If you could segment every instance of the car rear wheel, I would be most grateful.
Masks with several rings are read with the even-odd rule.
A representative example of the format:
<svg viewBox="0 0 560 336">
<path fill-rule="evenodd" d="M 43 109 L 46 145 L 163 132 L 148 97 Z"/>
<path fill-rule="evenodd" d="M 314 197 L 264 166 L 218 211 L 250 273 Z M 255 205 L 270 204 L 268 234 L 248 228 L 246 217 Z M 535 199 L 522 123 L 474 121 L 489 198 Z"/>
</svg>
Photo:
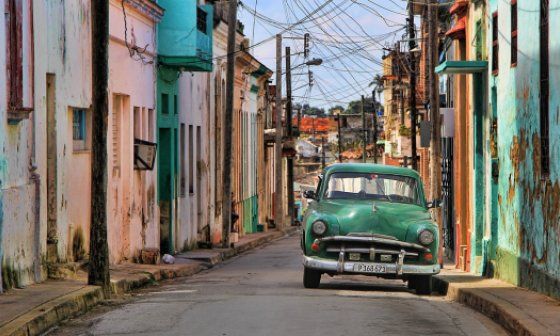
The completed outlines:
<svg viewBox="0 0 560 336">
<path fill-rule="evenodd" d="M 414 289 L 415 289 L 417 295 L 430 295 L 432 292 L 432 276 L 430 275 L 423 275 L 419 276 L 414 276 L 409 279 L 409 288 Z"/>
<path fill-rule="evenodd" d="M 305 288 L 318 288 L 320 284 L 321 276 L 321 272 L 305 267 L 304 266 L 303 283 Z"/>
<path fill-rule="evenodd" d="M 409 278 L 407 282 L 407 288 L 411 290 L 415 290 L 414 286 L 415 286 L 414 280 L 413 279 L 414 277 L 412 276 L 410 277 Z"/>
</svg>

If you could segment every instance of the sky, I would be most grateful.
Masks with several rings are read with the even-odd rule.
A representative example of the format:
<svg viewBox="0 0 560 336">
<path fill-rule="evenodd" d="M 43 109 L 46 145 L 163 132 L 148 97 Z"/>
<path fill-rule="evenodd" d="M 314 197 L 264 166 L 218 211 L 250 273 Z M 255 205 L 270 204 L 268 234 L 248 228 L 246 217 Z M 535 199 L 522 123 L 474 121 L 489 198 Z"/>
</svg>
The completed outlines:
<svg viewBox="0 0 560 336">
<path fill-rule="evenodd" d="M 337 105 L 347 106 L 348 102 L 360 99 L 361 95 L 370 96 L 373 88 L 369 85 L 376 74 L 382 74 L 382 56 L 384 47 L 393 47 L 395 43 L 403 38 L 406 21 L 406 2 L 402 0 L 243 0 L 239 6 L 238 19 L 245 25 L 244 34 L 250 39 L 253 53 L 256 58 L 272 70 L 276 71 L 276 43 L 273 37 L 280 31 L 284 37 L 293 37 L 302 38 L 305 33 L 309 33 L 311 38 L 309 59 L 318 58 L 324 59 L 321 66 L 300 66 L 292 71 L 292 83 L 294 103 L 305 103 L 325 109 Z M 283 48 L 290 45 L 292 54 L 302 52 L 304 43 L 302 39 L 283 38 Z M 291 57 L 292 68 L 305 62 L 302 54 Z M 309 87 L 308 70 L 313 71 L 314 85 Z"/>
</svg>

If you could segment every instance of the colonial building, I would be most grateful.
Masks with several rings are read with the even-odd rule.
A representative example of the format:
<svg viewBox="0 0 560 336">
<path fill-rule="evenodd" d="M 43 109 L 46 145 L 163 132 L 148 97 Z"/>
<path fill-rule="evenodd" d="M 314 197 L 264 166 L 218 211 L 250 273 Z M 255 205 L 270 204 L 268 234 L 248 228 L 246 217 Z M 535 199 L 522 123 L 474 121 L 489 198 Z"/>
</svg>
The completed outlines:
<svg viewBox="0 0 560 336">
<path fill-rule="evenodd" d="M 205 155 L 201 141 L 207 138 L 202 118 L 209 113 L 210 78 L 207 74 L 213 70 L 212 56 L 213 36 L 213 5 L 180 2 L 165 0 L 157 3 L 165 9 L 165 14 L 158 27 L 157 118 L 158 160 L 158 200 L 160 208 L 160 244 L 162 253 L 172 253 L 189 247 L 196 243 L 199 227 L 205 226 L 204 221 L 203 196 L 207 195 L 202 186 L 206 161 L 202 159 Z"/>
<path fill-rule="evenodd" d="M 560 193 L 560 122 L 557 114 L 560 109 L 560 99 L 556 93 L 560 85 L 560 73 L 557 61 L 560 48 L 560 43 L 555 34 L 560 29 L 560 18 L 557 1 L 541 0 L 522 0 L 507 2 L 492 0 L 487 4 L 484 22 L 487 26 L 486 43 L 489 56 L 489 71 L 485 74 L 487 79 L 486 96 L 490 104 L 481 122 L 484 142 L 475 148 L 482 148 L 485 154 L 480 163 L 487 172 L 482 187 L 487 193 L 484 209 L 486 214 L 491 214 L 480 219 L 484 238 L 490 232 L 492 239 L 488 253 L 496 276 L 519 285 L 540 291 L 555 297 L 560 297 L 560 203 L 557 198 Z"/>
<path fill-rule="evenodd" d="M 153 2 L 145 0 L 111 0 L 110 5 L 109 83 L 108 158 L 108 188 L 107 192 L 108 232 L 110 259 L 112 263 L 137 260 L 143 248 L 159 248 L 159 214 L 156 196 L 156 188 L 157 170 L 149 163 L 139 162 L 135 156 L 135 148 L 140 141 L 155 143 L 156 139 L 156 102 L 155 98 L 157 62 L 156 25 L 162 19 L 163 9 Z"/>
<path fill-rule="evenodd" d="M 46 185 L 46 173 L 47 159 L 44 153 L 47 147 L 35 148 L 35 138 L 38 133 L 44 141 L 46 134 L 44 113 L 34 113 L 42 93 L 36 91 L 34 75 L 46 77 L 46 71 L 36 73 L 34 47 L 35 32 L 32 19 L 37 7 L 44 5 L 43 1 L 21 1 L 17 2 L 2 0 L 0 6 L 5 12 L 0 17 L 0 83 L 0 159 L 0 291 L 5 287 L 21 286 L 42 279 L 44 275 L 41 263 L 41 256 L 46 254 L 47 244 L 47 234 L 46 227 L 40 224 L 47 221 L 46 204 L 40 205 L 42 185 Z M 67 234 L 63 234 L 64 243 L 52 249 L 66 255 Z M 46 39 L 46 25 L 37 31 Z M 54 52 L 60 50 L 60 44 L 52 46 Z M 51 233 L 57 229 L 53 223 Z M 38 62 L 47 62 L 45 57 Z M 54 206 L 54 212 L 59 208 Z"/>
<path fill-rule="evenodd" d="M 248 40 L 244 40 L 241 46 L 241 51 L 236 58 L 234 99 L 233 160 L 233 185 L 234 201 L 233 208 L 240 216 L 240 220 L 234 228 L 240 234 L 257 232 L 259 223 L 258 180 L 260 174 L 266 174 L 265 167 L 261 166 L 262 172 L 259 168 L 258 158 L 262 157 L 263 153 L 259 153 L 258 149 L 264 150 L 264 146 L 258 144 L 264 143 L 264 128 L 258 124 L 263 117 L 263 112 L 267 107 L 267 100 L 265 96 L 267 89 L 267 80 L 272 76 L 272 71 L 267 68 L 245 49 L 248 45 Z"/>
<path fill-rule="evenodd" d="M 446 34 L 455 40 L 453 58 L 445 60 L 437 69 L 437 73 L 454 75 L 453 84 L 455 115 L 455 136 L 454 157 L 456 263 L 458 267 L 477 273 L 492 275 L 518 285 L 530 288 L 559 298 L 560 267 L 558 245 L 560 230 L 558 216 L 559 202 L 557 201 L 560 145 L 558 133 L 559 125 L 556 115 L 560 102 L 551 92 L 560 85 L 553 59 L 560 47 L 551 34 L 560 22 L 554 19 L 557 14 L 548 0 L 534 1 L 527 0 L 505 1 L 490 0 L 474 2 L 456 1 L 450 10 L 454 22 Z"/>
<path fill-rule="evenodd" d="M 107 214 L 110 263 L 141 262 L 141 252 L 146 249 L 169 253 L 194 248 L 198 242 L 220 244 L 222 238 L 221 201 L 225 100 L 226 38 L 228 25 L 220 2 L 216 4 L 218 17 L 214 20 L 214 3 L 187 3 L 168 0 L 110 0 L 107 166 Z M 91 215 L 92 163 L 92 40 L 91 9 L 89 1 L 0 0 L 6 14 L 0 17 L 0 70 L 0 277 L 1 290 L 39 282 L 68 263 L 88 260 Z M 232 170 L 234 211 L 241 216 L 236 228 L 240 235 L 266 230 L 274 215 L 274 146 L 264 134 L 273 130 L 272 98 L 268 84 L 272 73 L 247 50 L 247 43 L 238 24 L 236 63 L 234 103 L 233 147 L 234 157 Z M 156 159 L 145 161 L 144 150 L 157 148 Z"/>
</svg>

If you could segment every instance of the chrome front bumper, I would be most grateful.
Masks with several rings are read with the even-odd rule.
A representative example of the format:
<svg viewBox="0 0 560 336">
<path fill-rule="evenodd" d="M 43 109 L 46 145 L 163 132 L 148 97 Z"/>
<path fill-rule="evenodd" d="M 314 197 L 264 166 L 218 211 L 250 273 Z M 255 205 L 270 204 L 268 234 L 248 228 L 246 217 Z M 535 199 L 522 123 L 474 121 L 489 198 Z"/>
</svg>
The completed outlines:
<svg viewBox="0 0 560 336">
<path fill-rule="evenodd" d="M 340 274 L 345 273 L 363 274 L 396 275 L 398 276 L 411 274 L 424 275 L 432 275 L 440 273 L 440 264 L 430 265 L 416 265 L 393 263 L 362 262 L 346 261 L 334 260 L 315 257 L 303 256 L 303 263 L 305 267 L 330 273 Z M 354 265 L 359 263 L 376 266 L 384 266 L 386 272 L 380 273 L 370 272 L 366 273 L 354 271 Z"/>
</svg>

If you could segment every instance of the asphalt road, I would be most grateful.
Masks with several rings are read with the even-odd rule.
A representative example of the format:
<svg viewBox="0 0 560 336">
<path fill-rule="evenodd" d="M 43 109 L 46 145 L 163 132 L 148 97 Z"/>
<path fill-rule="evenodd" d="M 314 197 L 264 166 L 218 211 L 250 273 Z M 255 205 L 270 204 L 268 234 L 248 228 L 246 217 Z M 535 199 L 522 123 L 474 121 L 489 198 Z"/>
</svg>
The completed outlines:
<svg viewBox="0 0 560 336">
<path fill-rule="evenodd" d="M 168 282 L 159 287 L 142 291 L 127 299 L 95 309 L 92 313 L 71 321 L 59 328 L 51 331 L 50 335 L 189 335 L 232 336 L 265 335 L 276 336 L 299 335 L 309 336 L 352 335 L 506 335 L 497 325 L 483 316 L 457 303 L 450 302 L 439 296 L 418 296 L 407 289 L 404 282 L 397 280 L 385 280 L 361 276 L 328 277 L 324 274 L 320 289 L 303 289 L 301 255 L 297 236 L 280 240 L 231 260 L 219 266 L 191 277 Z"/>
</svg>

